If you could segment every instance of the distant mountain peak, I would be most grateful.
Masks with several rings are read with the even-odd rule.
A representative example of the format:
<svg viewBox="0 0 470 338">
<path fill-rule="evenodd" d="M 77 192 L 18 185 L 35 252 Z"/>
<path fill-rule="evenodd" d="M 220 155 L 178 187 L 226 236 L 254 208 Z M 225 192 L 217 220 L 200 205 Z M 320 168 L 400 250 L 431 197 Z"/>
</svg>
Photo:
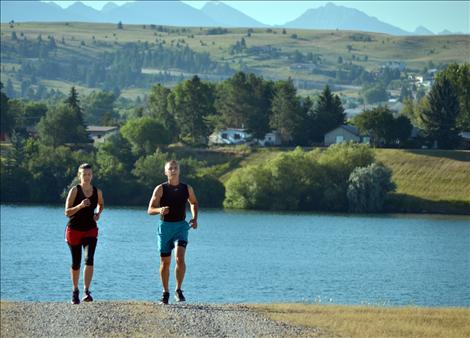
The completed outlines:
<svg viewBox="0 0 470 338">
<path fill-rule="evenodd" d="M 414 34 L 419 35 L 434 35 L 434 33 L 425 27 L 420 25 L 415 29 Z"/>
<path fill-rule="evenodd" d="M 409 33 L 399 28 L 381 21 L 374 17 L 370 16 L 359 10 L 343 6 L 336 5 L 330 2 L 323 6 L 317 8 L 309 9 L 296 19 L 285 24 L 284 27 L 308 29 L 331 29 L 354 30 L 372 32 L 378 32 L 395 35 L 408 35 Z"/>
<path fill-rule="evenodd" d="M 109 2 L 105 4 L 101 10 L 103 12 L 107 12 L 115 9 L 119 7 L 118 5 L 112 2 Z"/>
<path fill-rule="evenodd" d="M 446 29 L 437 34 L 442 35 L 451 35 L 455 34 L 450 31 Z"/>
<path fill-rule="evenodd" d="M 222 26 L 241 27 L 265 27 L 266 25 L 252 18 L 240 11 L 224 3 L 217 1 L 209 1 L 202 7 L 201 11 L 213 20 L 218 23 Z"/>
</svg>

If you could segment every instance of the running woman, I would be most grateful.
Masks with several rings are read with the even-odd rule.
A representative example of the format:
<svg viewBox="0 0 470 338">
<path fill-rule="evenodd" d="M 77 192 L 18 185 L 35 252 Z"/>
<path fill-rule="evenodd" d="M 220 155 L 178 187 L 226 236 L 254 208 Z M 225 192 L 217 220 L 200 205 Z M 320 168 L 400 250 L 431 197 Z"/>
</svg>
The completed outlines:
<svg viewBox="0 0 470 338">
<path fill-rule="evenodd" d="M 85 266 L 83 276 L 84 286 L 84 296 L 82 301 L 89 302 L 93 301 L 90 291 L 90 286 L 93 274 L 94 255 L 97 243 L 98 230 L 97 223 L 104 207 L 102 191 L 91 185 L 92 177 L 92 166 L 86 163 L 79 166 L 78 175 L 81 183 L 73 187 L 69 191 L 65 206 L 65 215 L 69 217 L 69 221 L 66 228 L 66 238 L 72 257 L 71 276 L 73 288 L 71 304 L 80 304 L 78 284 L 80 273 L 80 268 L 83 246 Z"/>
<path fill-rule="evenodd" d="M 192 187 L 179 181 L 180 170 L 177 161 L 173 160 L 165 163 L 165 174 L 168 180 L 155 188 L 148 207 L 148 215 L 155 215 L 160 214 L 161 220 L 158 229 L 158 246 L 160 254 L 160 276 L 163 288 L 163 292 L 160 301 L 161 304 L 168 304 L 170 295 L 169 290 L 169 271 L 171 263 L 171 257 L 172 251 L 176 245 L 175 254 L 176 263 L 175 270 L 176 287 L 175 294 L 175 300 L 178 302 L 184 302 L 185 298 L 181 289 L 186 270 L 185 257 L 186 247 L 188 243 L 188 231 L 191 226 L 195 230 L 198 225 L 197 221 L 198 213 L 198 203 Z M 192 215 L 192 219 L 188 223 L 186 220 L 186 203 L 189 202 Z"/>
</svg>

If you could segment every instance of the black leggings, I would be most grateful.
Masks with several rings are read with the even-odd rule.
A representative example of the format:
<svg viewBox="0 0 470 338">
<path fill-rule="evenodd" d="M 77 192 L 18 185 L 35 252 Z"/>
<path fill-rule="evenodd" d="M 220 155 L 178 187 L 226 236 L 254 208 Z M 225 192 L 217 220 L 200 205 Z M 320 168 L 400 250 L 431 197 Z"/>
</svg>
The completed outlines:
<svg viewBox="0 0 470 338">
<path fill-rule="evenodd" d="M 85 253 L 85 265 L 93 266 L 94 262 L 94 255 L 97 243 L 97 238 L 83 238 L 82 244 L 73 246 L 69 244 L 70 249 L 72 257 L 72 264 L 71 266 L 72 270 L 79 270 L 80 268 L 82 252 L 82 245 Z"/>
</svg>

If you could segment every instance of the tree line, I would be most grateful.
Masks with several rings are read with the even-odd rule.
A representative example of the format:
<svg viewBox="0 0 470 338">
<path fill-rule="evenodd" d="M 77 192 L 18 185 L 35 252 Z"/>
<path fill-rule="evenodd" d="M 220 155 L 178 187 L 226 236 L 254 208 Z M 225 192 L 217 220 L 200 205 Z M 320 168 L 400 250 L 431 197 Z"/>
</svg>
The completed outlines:
<svg viewBox="0 0 470 338">
<path fill-rule="evenodd" d="M 324 133 L 344 123 L 345 115 L 340 98 L 326 86 L 317 98 L 299 96 L 290 79 L 281 81 L 267 81 L 253 74 L 238 73 L 219 84 L 201 81 L 197 76 L 180 83 L 171 89 L 158 84 L 152 87 L 146 103 L 140 108 L 134 110 L 129 118 L 123 120 L 113 108 L 116 97 L 111 93 L 94 93 L 82 104 L 74 87 L 65 100 L 53 105 L 37 102 L 24 102 L 10 98 L 1 90 L 1 133 L 10 137 L 12 144 L 1 159 L 2 199 L 6 201 L 59 202 L 63 191 L 74 179 L 78 165 L 83 162 L 95 163 L 96 182 L 108 190 L 111 204 L 144 204 L 154 185 L 165 179 L 161 168 L 167 159 L 179 156 L 188 182 L 194 184 L 200 192 L 202 204 L 208 206 L 221 206 L 224 201 L 225 188 L 216 175 L 217 170 L 208 170 L 206 162 L 180 156 L 167 146 L 178 141 L 193 146 L 206 146 L 208 136 L 212 131 L 226 127 L 245 128 L 255 137 L 263 137 L 267 131 L 274 129 L 279 132 L 285 145 L 311 146 L 321 142 Z M 401 146 L 411 127 L 409 119 L 419 122 L 427 142 L 435 143 L 442 148 L 455 148 L 459 139 L 459 132 L 468 121 L 468 65 L 456 65 L 439 74 L 430 92 L 417 107 L 402 116 L 392 112 L 385 106 L 365 111 L 351 121 L 360 129 L 370 135 L 373 145 Z M 120 132 L 95 147 L 90 143 L 85 126 L 94 122 L 121 125 Z M 349 189 L 353 168 L 343 176 L 341 194 L 343 201 L 354 194 L 354 188 Z M 28 137 L 27 127 L 35 127 L 37 138 Z M 357 173 L 371 175 L 376 169 L 369 168 Z M 368 168 L 374 161 L 360 162 L 360 168 Z M 351 203 L 344 202 L 341 209 L 354 208 Z M 335 161 L 340 161 L 337 155 L 331 154 Z M 321 211 L 329 206 L 317 206 Z M 254 208 L 264 203 L 253 203 Z M 326 189 L 322 194 L 330 194 Z"/>
</svg>

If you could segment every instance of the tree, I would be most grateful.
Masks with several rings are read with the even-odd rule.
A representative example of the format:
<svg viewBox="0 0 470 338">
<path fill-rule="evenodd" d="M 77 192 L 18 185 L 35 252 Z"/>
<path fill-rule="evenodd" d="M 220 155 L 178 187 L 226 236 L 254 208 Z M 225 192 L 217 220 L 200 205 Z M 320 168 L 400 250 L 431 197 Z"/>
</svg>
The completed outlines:
<svg viewBox="0 0 470 338">
<path fill-rule="evenodd" d="M 157 148 L 170 142 L 170 137 L 168 132 L 159 121 L 149 116 L 128 120 L 121 129 L 121 133 L 126 140 L 132 144 L 133 152 L 138 155 L 153 153 Z"/>
<path fill-rule="evenodd" d="M 116 111 L 115 113 L 114 109 L 114 105 L 116 97 L 113 93 L 100 91 L 94 91 L 86 98 L 86 104 L 84 108 L 84 113 L 87 123 L 91 125 L 108 125 L 113 124 L 117 117 Z"/>
<path fill-rule="evenodd" d="M 119 21 L 117 25 L 117 29 L 118 29 L 122 30 L 123 29 L 123 25 L 121 21 Z"/>
<path fill-rule="evenodd" d="M 35 126 L 46 113 L 48 109 L 47 105 L 43 103 L 39 102 L 30 101 L 30 102 L 25 103 L 23 110 L 22 108 L 22 113 L 18 120 L 18 124 L 23 128 Z"/>
<path fill-rule="evenodd" d="M 196 75 L 192 79 L 182 82 L 175 87 L 170 95 L 169 110 L 174 117 L 180 131 L 180 139 L 191 144 L 206 144 L 210 131 L 205 122 L 204 117 L 215 114 L 214 101 L 214 94 L 211 85 L 203 82 Z"/>
<path fill-rule="evenodd" d="M 457 119 L 457 127 L 462 130 L 470 130 L 470 63 L 465 63 L 461 65 L 455 63 L 450 65 L 445 69 L 437 74 L 435 78 L 446 77 L 450 81 L 459 99 L 460 107 L 460 113 Z"/>
<path fill-rule="evenodd" d="M 269 120 L 271 113 L 271 104 L 273 93 L 273 83 L 262 79 L 253 74 L 246 75 L 245 73 L 240 72 L 217 87 L 217 95 L 215 103 L 215 107 L 220 114 L 225 126 L 237 128 L 246 128 L 249 133 L 255 138 L 264 138 L 265 134 L 269 131 Z"/>
<path fill-rule="evenodd" d="M 79 120 L 75 110 L 70 105 L 64 104 L 60 104 L 50 108 L 44 116 L 40 120 L 37 127 L 41 142 L 46 145 L 54 148 L 68 143 L 73 144 L 89 142 L 88 135 L 84 126 Z"/>
<path fill-rule="evenodd" d="M 171 90 L 165 87 L 160 84 L 157 84 L 151 88 L 149 98 L 146 109 L 146 113 L 150 116 L 156 119 L 168 130 L 171 135 L 172 140 L 175 140 L 179 133 L 174 116 L 169 112 L 168 107 L 168 98 L 171 93 Z"/>
<path fill-rule="evenodd" d="M 72 85 L 68 98 L 63 102 L 71 108 L 75 115 L 71 122 L 76 123 L 79 127 L 78 128 L 86 130 L 86 128 L 83 117 L 82 108 L 81 110 L 78 93 L 73 85 Z M 86 132 L 82 133 L 83 132 L 78 132 L 74 135 L 80 138 L 75 141 L 75 143 L 85 143 L 90 141 Z"/>
<path fill-rule="evenodd" d="M 438 147 L 448 149 L 455 147 L 459 141 L 459 130 L 456 125 L 456 120 L 460 113 L 458 96 L 450 81 L 445 77 L 439 77 L 433 85 L 428 95 L 429 105 L 430 109 L 422 112 L 421 117 L 426 135 L 432 140 L 437 142 Z"/>
<path fill-rule="evenodd" d="M 5 93 L 3 91 L 3 85 L 0 81 L 0 115 L 1 119 L 0 128 L 0 132 L 3 134 L 8 134 L 14 129 L 15 125 L 15 117 L 12 113 L 11 109 L 9 107 L 9 99 Z"/>
<path fill-rule="evenodd" d="M 393 113 L 385 106 L 379 106 L 369 110 L 365 110 L 361 113 L 355 116 L 353 120 L 354 125 L 357 126 L 360 131 L 370 136 L 372 143 L 376 146 L 389 143 L 391 138 L 391 133 L 390 129 L 394 121 Z"/>
<path fill-rule="evenodd" d="M 331 93 L 329 86 L 327 84 L 320 95 L 313 111 L 312 117 L 311 136 L 311 140 L 315 142 L 320 142 L 323 140 L 324 134 L 345 123 L 346 115 L 340 99 L 337 95 Z"/>
<path fill-rule="evenodd" d="M 361 91 L 361 94 L 367 103 L 371 104 L 381 102 L 387 101 L 388 99 L 388 94 L 385 88 L 381 83 L 377 85 L 371 87 L 369 86 L 364 87 Z"/>
<path fill-rule="evenodd" d="M 374 163 L 366 167 L 357 167 L 351 174 L 348 181 L 349 183 L 347 192 L 347 196 L 349 203 L 349 210 L 355 212 L 381 212 L 388 192 L 393 191 L 396 187 L 391 178 L 391 170 L 375 163 Z"/>
<path fill-rule="evenodd" d="M 296 89 L 291 79 L 289 77 L 288 81 L 278 81 L 275 85 L 274 95 L 272 103 L 272 114 L 270 122 L 270 126 L 279 132 L 283 141 L 287 143 L 293 143 L 298 144 L 301 142 L 305 142 L 306 136 L 306 129 L 305 131 L 307 117 L 304 110 L 302 109 Z"/>
</svg>

